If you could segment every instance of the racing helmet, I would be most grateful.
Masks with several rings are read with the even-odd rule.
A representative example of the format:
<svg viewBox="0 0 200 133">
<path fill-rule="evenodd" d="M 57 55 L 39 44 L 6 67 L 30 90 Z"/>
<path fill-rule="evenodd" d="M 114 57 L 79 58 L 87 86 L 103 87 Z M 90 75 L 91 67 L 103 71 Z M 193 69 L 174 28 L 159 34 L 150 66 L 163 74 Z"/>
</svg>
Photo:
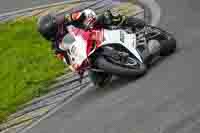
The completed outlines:
<svg viewBox="0 0 200 133">
<path fill-rule="evenodd" d="M 82 13 L 84 14 L 85 18 L 85 20 L 83 22 L 84 27 L 88 28 L 89 29 L 93 28 L 95 23 L 97 19 L 97 15 L 96 14 L 93 10 L 89 9 L 85 9 L 85 11 L 84 9 Z"/>
<path fill-rule="evenodd" d="M 51 41 L 55 39 L 58 29 L 58 23 L 57 25 L 55 15 L 51 14 L 46 14 L 48 15 L 42 16 L 38 19 L 38 30 L 41 35 L 47 40 Z"/>
</svg>

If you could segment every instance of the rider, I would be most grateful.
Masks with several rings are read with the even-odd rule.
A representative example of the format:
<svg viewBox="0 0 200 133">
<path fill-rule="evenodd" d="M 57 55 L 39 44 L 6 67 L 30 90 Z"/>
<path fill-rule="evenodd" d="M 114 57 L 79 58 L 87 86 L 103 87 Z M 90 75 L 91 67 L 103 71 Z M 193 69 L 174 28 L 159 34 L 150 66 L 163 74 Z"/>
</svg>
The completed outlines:
<svg viewBox="0 0 200 133">
<path fill-rule="evenodd" d="M 133 27 L 132 20 L 133 19 L 129 19 L 127 16 L 121 15 L 119 14 L 115 15 L 109 10 L 105 11 L 102 15 L 98 16 L 96 14 L 93 10 L 89 9 L 84 9 L 86 10 L 74 12 L 69 14 L 58 15 L 48 14 L 44 16 L 41 17 L 38 22 L 38 30 L 43 37 L 48 40 L 53 42 L 52 44 L 52 48 L 54 49 L 56 56 L 63 60 L 64 58 L 66 62 L 65 63 L 70 64 L 66 51 L 61 49 L 59 45 L 63 38 L 68 32 L 66 26 L 71 25 L 75 26 L 76 27 L 84 29 L 88 29 L 92 28 L 96 25 L 98 25 L 102 26 L 106 28 L 112 25 L 120 26 L 121 25 L 129 25 L 129 22 Z"/>
</svg>

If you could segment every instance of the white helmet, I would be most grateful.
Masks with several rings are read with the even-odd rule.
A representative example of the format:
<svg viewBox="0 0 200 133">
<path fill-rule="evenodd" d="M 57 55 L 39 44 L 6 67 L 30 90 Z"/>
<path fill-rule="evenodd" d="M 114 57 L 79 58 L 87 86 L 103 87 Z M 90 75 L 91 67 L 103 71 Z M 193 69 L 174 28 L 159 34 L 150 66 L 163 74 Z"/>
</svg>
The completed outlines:
<svg viewBox="0 0 200 133">
<path fill-rule="evenodd" d="M 86 27 L 87 28 L 93 28 L 94 24 L 95 23 L 97 19 L 97 15 L 96 14 L 93 10 L 89 9 L 86 9 L 81 12 L 86 16 L 84 17 L 86 17 L 83 23 Z"/>
</svg>

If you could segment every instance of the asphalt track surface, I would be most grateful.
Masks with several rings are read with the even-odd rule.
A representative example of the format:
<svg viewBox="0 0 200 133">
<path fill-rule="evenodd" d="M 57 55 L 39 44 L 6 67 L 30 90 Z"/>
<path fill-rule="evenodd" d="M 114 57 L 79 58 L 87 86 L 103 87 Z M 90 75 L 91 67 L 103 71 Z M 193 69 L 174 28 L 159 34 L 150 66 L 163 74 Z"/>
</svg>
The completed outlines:
<svg viewBox="0 0 200 133">
<path fill-rule="evenodd" d="M 162 10 L 162 18 L 159 26 L 172 32 L 173 32 L 178 41 L 179 50 L 173 55 L 157 62 L 145 76 L 139 79 L 135 80 L 120 79 L 113 82 L 109 88 L 97 90 L 92 88 L 65 106 L 55 114 L 42 122 L 27 133 L 81 133 L 161 133 L 200 133 L 200 96 L 199 77 L 200 73 L 199 69 L 200 67 L 199 58 L 200 44 L 199 46 L 200 38 L 200 7 L 199 9 L 200 1 L 194 0 L 158 0 Z"/>
<path fill-rule="evenodd" d="M 26 133 L 200 133 L 200 96 L 199 77 L 200 73 L 199 69 L 200 67 L 199 58 L 200 44 L 199 46 L 200 38 L 200 1 L 196 0 L 157 0 L 162 9 L 162 18 L 159 26 L 172 32 L 178 40 L 179 49 L 175 54 L 160 61 L 155 64 L 146 75 L 136 80 L 119 79 L 115 81 L 108 87 L 104 89 L 98 89 L 91 88 L 71 102 L 67 104 L 60 110 L 52 116 L 42 122 Z"/>
</svg>

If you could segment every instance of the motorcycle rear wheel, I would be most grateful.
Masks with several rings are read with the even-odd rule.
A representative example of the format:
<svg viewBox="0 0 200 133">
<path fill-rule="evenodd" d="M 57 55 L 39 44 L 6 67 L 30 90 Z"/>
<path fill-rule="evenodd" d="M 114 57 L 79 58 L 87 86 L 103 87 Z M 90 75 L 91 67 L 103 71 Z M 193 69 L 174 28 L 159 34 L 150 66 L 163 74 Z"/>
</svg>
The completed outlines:
<svg viewBox="0 0 200 133">
<path fill-rule="evenodd" d="M 157 27 L 152 26 L 148 26 L 151 28 L 159 31 L 160 33 L 155 39 L 159 41 L 160 45 L 160 56 L 167 56 L 174 52 L 176 49 L 176 40 L 173 36 L 173 35 L 164 30 L 161 29 Z"/>
<path fill-rule="evenodd" d="M 160 56 L 167 56 L 174 52 L 176 49 L 176 40 L 172 38 L 173 39 L 168 40 L 164 40 L 160 41 L 161 45 Z"/>
</svg>

